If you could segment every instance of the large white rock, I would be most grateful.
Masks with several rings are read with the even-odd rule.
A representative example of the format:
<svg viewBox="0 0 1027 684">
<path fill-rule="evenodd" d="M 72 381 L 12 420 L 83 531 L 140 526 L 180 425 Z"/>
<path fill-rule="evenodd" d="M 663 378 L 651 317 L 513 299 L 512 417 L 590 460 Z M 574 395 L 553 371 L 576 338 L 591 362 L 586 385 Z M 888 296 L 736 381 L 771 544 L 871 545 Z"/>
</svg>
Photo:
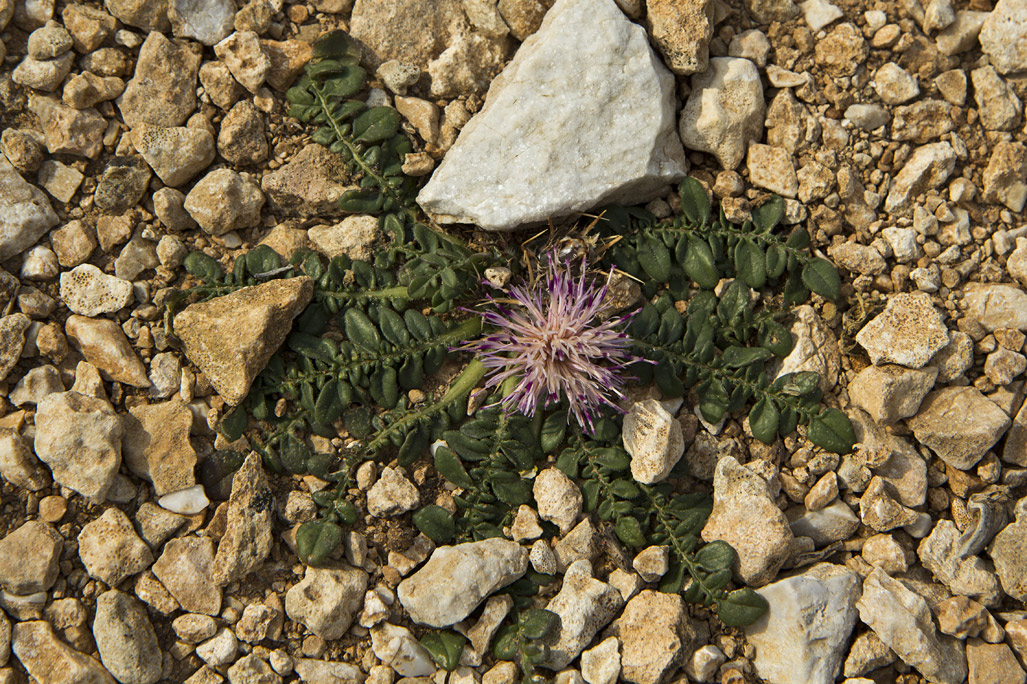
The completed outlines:
<svg viewBox="0 0 1027 684">
<path fill-rule="evenodd" d="M 1027 68 L 1027 6 L 1020 0 L 999 0 L 994 9 L 989 13 L 984 21 L 979 37 L 982 51 L 989 55 L 989 60 L 996 69 L 1003 74 L 1021 71 Z"/>
<path fill-rule="evenodd" d="M 674 129 L 674 78 L 651 50 L 644 29 L 626 18 L 613 0 L 559 0 L 548 12 L 540 29 L 523 43 L 513 60 L 492 83 L 483 110 L 470 120 L 418 198 L 420 205 L 440 223 L 472 223 L 488 230 L 507 230 L 615 202 L 634 204 L 648 201 L 686 173 L 684 153 Z"/>
<path fill-rule="evenodd" d="M 756 647 L 755 666 L 761 678 L 776 684 L 831 684 L 840 672 L 848 640 L 857 619 L 855 603 L 859 596 L 860 582 L 856 574 L 845 567 L 821 563 L 799 575 L 770 584 L 757 592 L 768 601 L 769 611 L 755 623 L 744 630 L 749 643 Z"/>
<path fill-rule="evenodd" d="M 513 542 L 501 539 L 489 539 L 481 541 L 438 548 L 420 570 L 400 583 L 397 591 L 400 601 L 414 622 L 437 627 L 446 627 L 464 619 L 486 598 L 497 590 L 518 579 L 526 572 L 528 564 L 528 550 Z"/>
</svg>

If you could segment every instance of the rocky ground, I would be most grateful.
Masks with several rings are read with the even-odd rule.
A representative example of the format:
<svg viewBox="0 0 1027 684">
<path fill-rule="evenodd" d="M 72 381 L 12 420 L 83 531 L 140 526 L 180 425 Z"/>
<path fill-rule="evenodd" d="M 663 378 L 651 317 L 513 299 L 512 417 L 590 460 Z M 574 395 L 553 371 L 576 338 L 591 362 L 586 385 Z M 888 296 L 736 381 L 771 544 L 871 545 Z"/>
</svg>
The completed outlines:
<svg viewBox="0 0 1027 684">
<path fill-rule="evenodd" d="M 564 623 L 551 665 L 563 684 L 690 682 L 1023 684 L 1027 678 L 1027 411 L 1024 376 L 1027 365 L 1027 128 L 1027 7 L 1022 0 L 805 0 L 609 0 L 559 0 L 540 30 L 550 0 L 249 0 L 108 0 L 105 4 L 39 0 L 0 1 L 0 683 L 315 682 L 506 684 L 520 678 L 513 662 L 495 662 L 488 645 L 511 600 L 495 591 L 533 568 L 563 573 L 544 598 Z M 268 338 L 279 340 L 310 291 L 281 279 L 257 296 L 183 319 L 175 340 L 161 321 L 168 294 L 188 284 L 182 260 L 198 250 L 226 264 L 261 242 L 287 256 L 301 248 L 370 259 L 381 237 L 374 218 L 343 215 L 335 201 L 349 188 L 336 160 L 286 110 L 284 93 L 310 58 L 314 38 L 341 27 L 365 45 L 373 103 L 396 107 L 416 148 L 403 167 L 410 176 L 434 174 L 419 199 L 433 217 L 499 230 L 586 210 L 602 201 L 639 202 L 661 216 L 680 203 L 671 184 L 688 173 L 702 182 L 732 218 L 742 218 L 770 191 L 786 198 L 786 223 L 808 225 L 815 247 L 843 272 L 842 302 L 815 301 L 795 311 L 796 348 L 782 369 L 820 371 L 828 403 L 848 410 L 860 443 L 841 459 L 792 435 L 767 448 L 734 419 L 716 427 L 696 420 L 690 403 L 664 402 L 684 428 L 683 459 L 716 500 L 704 538 L 728 540 L 740 553 L 739 573 L 770 602 L 769 616 L 746 630 L 726 629 L 707 611 L 655 591 L 667 552 L 653 546 L 632 559 L 583 514 L 577 487 L 554 469 L 535 483 L 536 510 L 522 510 L 508 538 L 436 550 L 404 514 L 436 495 L 424 489 L 426 471 L 364 465 L 352 497 L 364 516 L 345 540 L 345 557 L 327 568 L 306 568 L 295 555 L 295 526 L 313 516 L 320 479 L 266 476 L 256 455 L 247 456 L 227 492 L 204 486 L 198 467 L 214 449 L 231 448 L 214 430 L 226 406 L 244 397 Z M 471 640 L 456 671 L 438 670 L 413 634 L 458 622 Z M 539 537 L 538 514 L 561 527 L 556 553 Z M 223 351 L 235 334 L 253 344 L 248 356 Z"/>
</svg>

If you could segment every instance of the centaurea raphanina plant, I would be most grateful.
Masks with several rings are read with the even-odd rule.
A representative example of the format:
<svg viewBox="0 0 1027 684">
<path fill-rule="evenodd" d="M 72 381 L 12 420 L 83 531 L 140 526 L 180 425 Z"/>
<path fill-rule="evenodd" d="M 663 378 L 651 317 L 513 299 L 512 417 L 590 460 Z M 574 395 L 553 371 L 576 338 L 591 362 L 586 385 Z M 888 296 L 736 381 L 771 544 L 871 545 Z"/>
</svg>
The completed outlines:
<svg viewBox="0 0 1027 684">
<path fill-rule="evenodd" d="M 589 274 L 587 260 L 582 260 L 577 267 L 572 260 L 561 260 L 554 249 L 546 253 L 547 266 L 535 283 L 509 288 L 506 298 L 487 297 L 492 308 L 479 315 L 496 330 L 459 348 L 474 353 L 487 370 L 486 387 L 513 386 L 500 402 L 505 410 L 532 417 L 539 408 L 547 408 L 566 398 L 569 412 L 587 434 L 594 433 L 595 422 L 605 405 L 621 412 L 614 399 L 624 398 L 620 388 L 628 378 L 623 373 L 627 366 L 642 359 L 629 353 L 631 340 L 623 330 L 634 314 L 606 317 L 610 312 L 607 297 L 612 269 L 601 285 Z"/>
</svg>

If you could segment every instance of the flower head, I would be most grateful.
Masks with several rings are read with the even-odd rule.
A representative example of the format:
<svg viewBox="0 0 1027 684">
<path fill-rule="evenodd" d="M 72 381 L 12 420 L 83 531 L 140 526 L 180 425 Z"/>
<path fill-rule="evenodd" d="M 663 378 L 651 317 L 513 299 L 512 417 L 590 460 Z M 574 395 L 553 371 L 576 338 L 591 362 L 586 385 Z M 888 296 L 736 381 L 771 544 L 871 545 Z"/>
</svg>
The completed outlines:
<svg viewBox="0 0 1027 684">
<path fill-rule="evenodd" d="M 629 354 L 630 338 L 621 330 L 631 316 L 600 318 L 609 309 L 605 299 L 609 284 L 609 275 L 600 286 L 589 277 L 586 263 L 581 263 L 580 275 L 574 276 L 571 262 L 561 263 L 555 252 L 550 252 L 545 273 L 536 284 L 510 288 L 504 301 L 489 297 L 495 309 L 482 314 L 484 320 L 496 328 L 493 333 L 464 345 L 461 349 L 475 352 L 489 373 L 486 387 L 500 386 L 513 377 L 517 380 L 514 388 L 501 402 L 505 409 L 532 416 L 540 405 L 548 407 L 566 396 L 571 413 L 586 432 L 593 432 L 595 419 L 604 405 L 617 408 L 610 397 L 622 397 L 621 387 L 625 378 L 621 374 L 625 366 L 640 359 Z"/>
</svg>

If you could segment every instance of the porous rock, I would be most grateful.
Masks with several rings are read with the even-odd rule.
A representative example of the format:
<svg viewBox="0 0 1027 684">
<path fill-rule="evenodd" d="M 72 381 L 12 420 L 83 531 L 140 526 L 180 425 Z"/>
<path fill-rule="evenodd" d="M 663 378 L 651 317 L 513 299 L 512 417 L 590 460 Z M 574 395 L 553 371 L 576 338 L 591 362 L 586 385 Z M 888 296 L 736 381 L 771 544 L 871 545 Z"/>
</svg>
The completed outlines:
<svg viewBox="0 0 1027 684">
<path fill-rule="evenodd" d="M 102 372 L 105 378 L 142 388 L 149 387 L 150 384 L 145 367 L 120 326 L 114 320 L 73 315 L 66 321 L 65 328 L 68 337 L 88 361 Z"/>
<path fill-rule="evenodd" d="M 657 684 L 677 665 L 689 661 L 697 642 L 697 630 L 690 617 L 680 596 L 646 589 L 629 600 L 617 622 L 617 627 L 621 643 L 621 675 L 623 679 L 634 684 Z"/>
<path fill-rule="evenodd" d="M 99 268 L 90 264 L 82 264 L 69 271 L 62 273 L 60 277 L 60 289 L 61 299 L 72 312 L 85 316 L 94 317 L 104 313 L 111 313 L 121 310 L 133 300 L 132 282 L 104 274 Z"/>
<path fill-rule="evenodd" d="M 586 560 L 578 560 L 566 570 L 560 592 L 547 604 L 546 609 L 557 614 L 560 619 L 557 626 L 544 640 L 550 649 L 548 657 L 540 664 L 550 669 L 559 670 L 564 668 L 581 653 L 599 631 L 617 616 L 624 605 L 624 600 L 619 591 L 611 585 L 594 578 L 591 563 Z"/>
<path fill-rule="evenodd" d="M 39 521 L 27 521 L 0 540 L 0 587 L 11 594 L 24 595 L 47 591 L 55 582 L 58 572 L 58 562 L 63 545 L 63 540 L 59 532 L 49 524 Z"/>
<path fill-rule="evenodd" d="M 222 598 L 220 588 L 210 579 L 214 555 L 213 543 L 209 537 L 204 536 L 198 537 L 193 536 L 173 539 L 167 543 L 161 555 L 153 565 L 152 570 L 153 574 L 181 606 L 185 611 L 215 616 L 219 614 Z"/>
<path fill-rule="evenodd" d="M 165 185 L 175 187 L 185 184 L 214 161 L 215 151 L 214 139 L 210 132 L 203 128 L 158 126 L 145 123 L 140 123 L 131 130 L 131 138 L 133 145 Z"/>
<path fill-rule="evenodd" d="M 148 568 L 155 561 L 149 547 L 136 534 L 131 522 L 121 510 L 113 507 L 107 509 L 102 516 L 84 525 L 77 538 L 80 558 L 89 576 L 100 580 L 111 587 L 116 587 L 123 580 Z"/>
<path fill-rule="evenodd" d="M 315 634 L 326 640 L 338 639 L 348 630 L 362 605 L 368 579 L 367 572 L 343 564 L 320 568 L 307 567 L 303 580 L 288 590 L 285 599 L 285 610 L 291 620 L 302 623 Z"/>
<path fill-rule="evenodd" d="M 856 341 L 867 350 L 872 362 L 877 365 L 891 363 L 915 369 L 924 367 L 936 353 L 948 344 L 949 334 L 941 315 L 934 306 L 928 293 L 918 292 L 914 293 L 900 293 L 889 298 L 885 310 L 864 326 L 856 336 Z"/>
<path fill-rule="evenodd" d="M 192 487 L 195 483 L 194 468 L 197 462 L 197 455 L 189 440 L 189 435 L 193 420 L 193 413 L 178 396 L 169 401 L 150 404 L 140 404 L 129 408 L 129 415 L 123 417 L 126 432 L 122 447 L 124 460 L 134 474 L 152 482 L 158 497 Z"/>
<path fill-rule="evenodd" d="M 647 484 L 655 484 L 665 479 L 684 453 L 685 445 L 681 424 L 668 413 L 659 402 L 652 398 L 633 404 L 625 418 L 622 433 L 623 448 L 632 456 L 630 465 L 632 477 L 637 481 Z"/>
<path fill-rule="evenodd" d="M 735 169 L 745 157 L 749 143 L 762 138 L 765 108 L 759 72 L 755 65 L 747 59 L 730 57 L 711 58 L 706 71 L 691 78 L 692 91 L 681 113 L 679 128 L 680 137 L 686 147 L 714 155 L 724 169 Z"/>
</svg>

